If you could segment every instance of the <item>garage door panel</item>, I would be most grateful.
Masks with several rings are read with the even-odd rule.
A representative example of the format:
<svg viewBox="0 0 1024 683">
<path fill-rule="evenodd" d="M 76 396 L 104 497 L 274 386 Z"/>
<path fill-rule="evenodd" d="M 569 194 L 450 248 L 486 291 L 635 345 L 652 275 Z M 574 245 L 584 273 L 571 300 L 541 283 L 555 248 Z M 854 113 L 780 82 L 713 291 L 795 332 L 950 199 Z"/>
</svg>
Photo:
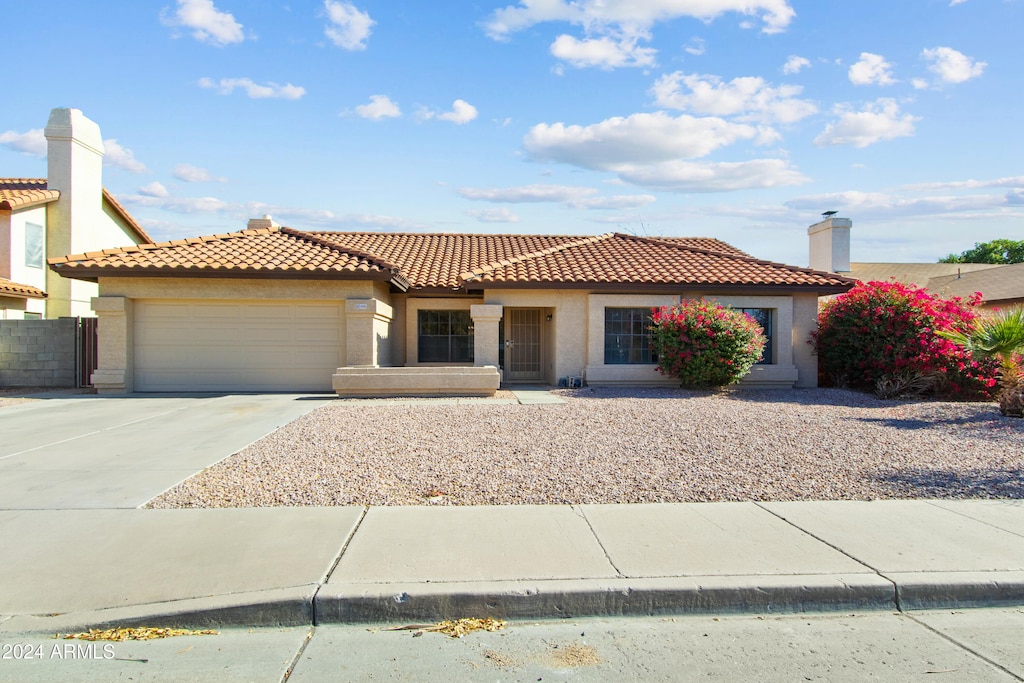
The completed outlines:
<svg viewBox="0 0 1024 683">
<path fill-rule="evenodd" d="M 333 370 L 343 364 L 341 352 L 344 335 L 344 305 L 328 303 L 246 301 L 238 302 L 190 302 L 146 300 L 136 302 L 134 309 L 135 386 L 138 391 L 330 391 Z"/>
</svg>

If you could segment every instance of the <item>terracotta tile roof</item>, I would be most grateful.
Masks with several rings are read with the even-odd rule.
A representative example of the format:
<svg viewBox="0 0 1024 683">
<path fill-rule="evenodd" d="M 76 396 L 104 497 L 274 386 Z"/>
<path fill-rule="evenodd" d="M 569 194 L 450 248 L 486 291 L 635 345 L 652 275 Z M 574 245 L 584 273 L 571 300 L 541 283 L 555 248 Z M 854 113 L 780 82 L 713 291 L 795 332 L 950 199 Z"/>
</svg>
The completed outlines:
<svg viewBox="0 0 1024 683">
<path fill-rule="evenodd" d="M 389 280 L 398 275 L 391 264 L 369 256 L 343 252 L 327 244 L 314 233 L 304 233 L 287 229 L 265 228 L 224 234 L 118 248 L 48 259 L 51 268 L 64 275 L 92 279 L 101 275 L 203 275 L 214 276 L 249 275 L 304 276 L 377 279 Z"/>
<path fill-rule="evenodd" d="M 836 287 L 849 289 L 854 280 L 840 276 L 756 259 L 734 249 L 725 250 L 719 244 L 708 244 L 708 240 L 696 240 L 697 246 L 680 239 L 649 238 L 618 234 L 609 234 L 581 241 L 568 247 L 531 255 L 505 263 L 492 264 L 465 275 L 473 284 L 482 283 L 489 286 L 530 283 L 579 284 L 596 282 L 635 285 L 740 285 Z"/>
<path fill-rule="evenodd" d="M 403 289 L 444 290 L 501 286 L 718 285 L 800 287 L 815 291 L 845 291 L 855 283 L 851 278 L 756 259 L 720 241 L 708 238 L 645 238 L 613 233 L 599 236 L 502 235 L 339 232 L 306 232 L 284 228 L 270 228 L 71 256 L 48 261 L 55 270 L 66 276 L 94 278 L 103 275 L 211 275 L 325 277 L 357 277 L 390 280 Z"/>
<path fill-rule="evenodd" d="M 0 178 L 0 210 L 13 210 L 25 208 L 54 201 L 59 198 L 59 191 L 47 189 L 47 180 L 34 178 Z"/>
<path fill-rule="evenodd" d="M 0 296 L 5 296 L 35 298 L 41 299 L 47 296 L 45 292 L 33 286 L 19 284 L 4 278 L 0 278 Z"/>
<path fill-rule="evenodd" d="M 11 210 L 25 208 L 54 201 L 58 199 L 60 195 L 59 191 L 47 189 L 48 183 L 47 178 L 0 178 L 0 210 Z M 102 191 L 103 198 L 111 207 L 137 235 L 140 242 L 149 243 L 154 241 L 141 226 L 113 196 L 105 187 Z"/>
</svg>

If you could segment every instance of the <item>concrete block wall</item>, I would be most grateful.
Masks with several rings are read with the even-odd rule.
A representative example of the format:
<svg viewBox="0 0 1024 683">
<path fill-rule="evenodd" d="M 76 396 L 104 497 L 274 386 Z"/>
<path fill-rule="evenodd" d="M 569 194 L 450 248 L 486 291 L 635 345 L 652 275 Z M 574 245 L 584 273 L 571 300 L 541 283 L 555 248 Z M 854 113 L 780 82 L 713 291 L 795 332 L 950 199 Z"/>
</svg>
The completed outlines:
<svg viewBox="0 0 1024 683">
<path fill-rule="evenodd" d="M 0 320 L 0 387 L 38 386 L 43 387 L 74 387 L 76 383 L 76 317 L 39 320 Z"/>
</svg>

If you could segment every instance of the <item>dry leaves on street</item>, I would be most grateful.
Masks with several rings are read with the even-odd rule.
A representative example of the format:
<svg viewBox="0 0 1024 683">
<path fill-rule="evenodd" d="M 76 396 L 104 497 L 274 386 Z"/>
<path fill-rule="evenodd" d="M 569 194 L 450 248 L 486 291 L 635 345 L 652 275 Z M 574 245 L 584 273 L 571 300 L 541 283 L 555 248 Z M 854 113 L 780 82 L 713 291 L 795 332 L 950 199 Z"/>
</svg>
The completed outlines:
<svg viewBox="0 0 1024 683">
<path fill-rule="evenodd" d="M 121 642 L 129 640 L 149 640 L 180 636 L 219 635 L 219 631 L 211 630 L 196 630 L 146 627 L 126 628 L 119 627 L 105 630 L 91 629 L 87 632 L 64 634 L 56 634 L 55 638 L 84 640 L 89 641 L 114 641 Z"/>
<path fill-rule="evenodd" d="M 481 630 L 493 632 L 505 628 L 506 621 L 490 618 L 461 618 L 463 619 L 441 621 L 434 624 L 413 624 L 383 629 L 387 631 L 412 630 L 419 633 L 426 632 L 439 632 L 454 638 L 460 638 L 471 632 Z"/>
</svg>

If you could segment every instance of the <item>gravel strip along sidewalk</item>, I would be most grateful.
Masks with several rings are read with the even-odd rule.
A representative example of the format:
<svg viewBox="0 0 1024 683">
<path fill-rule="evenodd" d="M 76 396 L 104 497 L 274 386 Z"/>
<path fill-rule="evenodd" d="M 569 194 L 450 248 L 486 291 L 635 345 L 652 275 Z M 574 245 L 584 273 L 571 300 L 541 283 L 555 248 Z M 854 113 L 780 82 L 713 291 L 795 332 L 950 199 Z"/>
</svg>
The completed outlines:
<svg viewBox="0 0 1024 683">
<path fill-rule="evenodd" d="M 836 389 L 693 392 L 676 389 L 587 389 L 558 391 L 565 405 L 360 405 L 358 400 L 340 400 L 315 410 L 152 500 L 149 508 L 333 505 L 414 505 L 549 504 L 905 498 L 1024 498 L 1024 420 L 1002 417 L 994 403 L 880 401 L 870 395 Z"/>
</svg>

